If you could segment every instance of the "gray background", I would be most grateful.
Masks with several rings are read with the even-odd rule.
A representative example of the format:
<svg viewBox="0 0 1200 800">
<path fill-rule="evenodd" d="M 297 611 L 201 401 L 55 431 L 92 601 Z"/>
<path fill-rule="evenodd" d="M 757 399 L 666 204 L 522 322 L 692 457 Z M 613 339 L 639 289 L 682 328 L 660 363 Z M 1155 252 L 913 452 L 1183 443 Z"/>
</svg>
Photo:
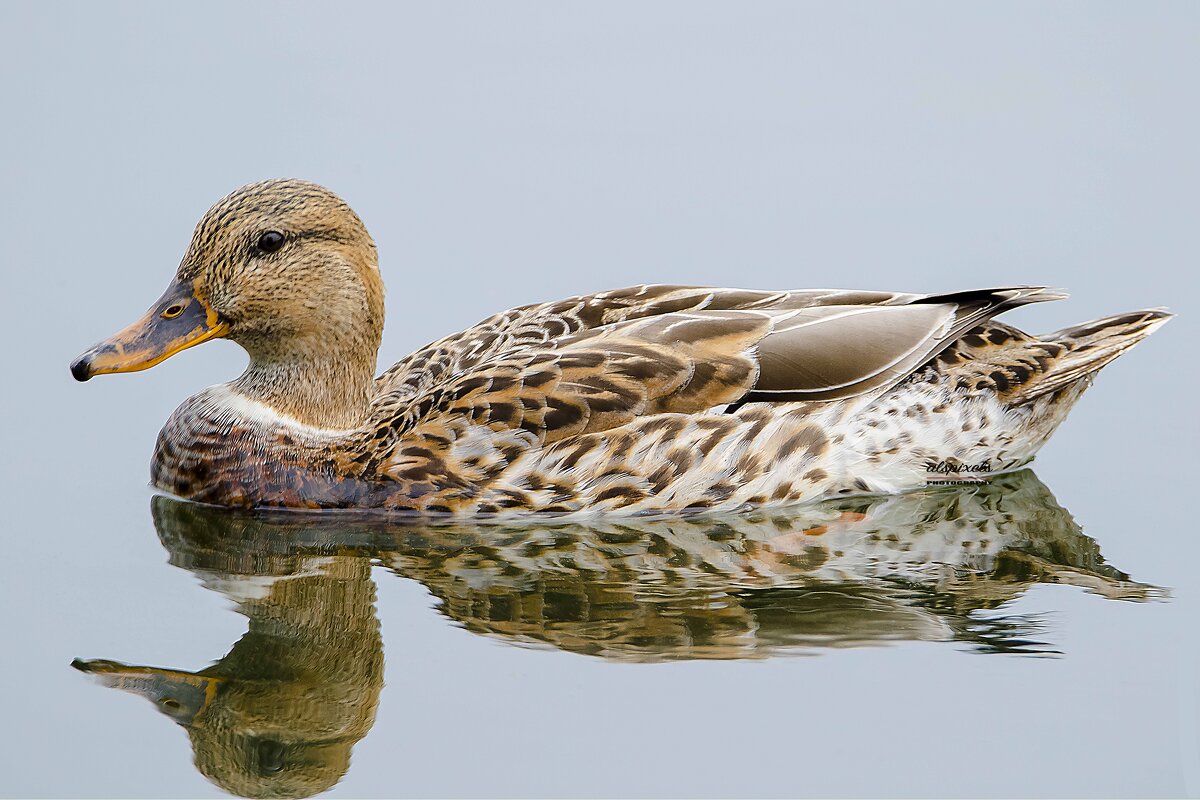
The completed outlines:
<svg viewBox="0 0 1200 800">
<path fill-rule="evenodd" d="M 1196 491 L 1197 90 L 1200 5 L 1193 3 L 691 3 L 165 4 L 0 4 L 0 262 L 2 266 L 4 563 L 0 793 L 22 795 L 196 796 L 217 791 L 192 769 L 186 737 L 137 699 L 98 688 L 66 667 L 73 655 L 196 668 L 221 655 L 245 624 L 186 572 L 168 567 L 147 515 L 146 465 L 158 427 L 187 394 L 237 375 L 245 356 L 225 341 L 192 350 L 146 373 L 74 385 L 65 369 L 73 355 L 137 317 L 168 282 L 197 217 L 225 192 L 254 179 L 294 175 L 330 185 L 360 212 L 379 244 L 390 310 L 380 364 L 504 307 L 649 280 L 771 288 L 829 286 L 927 291 L 1027 282 L 1065 286 L 1073 299 L 1012 314 L 1013 322 L 1040 331 L 1135 307 L 1169 305 L 1182 316 L 1105 373 L 1039 460 L 1038 473 L 1117 566 L 1175 591 L 1168 604 L 1111 603 L 1066 587 L 1038 587 L 1016 609 L 1049 613 L 1065 658 L 1053 660 L 971 655 L 941 643 L 836 652 L 809 659 L 632 666 L 507 647 L 448 626 L 416 583 L 379 576 L 388 673 L 378 721 L 334 795 L 636 794 L 641 795 L 1175 795 L 1200 793 L 1196 647 L 1198 550 L 1189 504 Z"/>
</svg>

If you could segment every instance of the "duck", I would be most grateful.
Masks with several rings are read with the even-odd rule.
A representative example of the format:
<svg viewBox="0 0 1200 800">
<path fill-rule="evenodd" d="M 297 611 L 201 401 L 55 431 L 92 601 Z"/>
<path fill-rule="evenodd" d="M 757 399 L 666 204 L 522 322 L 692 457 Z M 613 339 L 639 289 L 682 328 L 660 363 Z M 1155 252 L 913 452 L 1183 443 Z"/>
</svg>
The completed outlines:
<svg viewBox="0 0 1200 800">
<path fill-rule="evenodd" d="M 147 369 L 187 349 L 218 337 L 234 341 L 248 353 L 250 363 L 240 377 L 193 395 L 172 414 L 158 436 L 151 463 L 151 483 L 162 492 L 204 503 L 242 508 L 347 509 L 453 516 L 702 513 L 811 502 L 838 496 L 900 493 L 950 480 L 978 482 L 1028 465 L 1103 367 L 1173 316 L 1161 307 L 1122 313 L 1036 336 L 994 320 L 1006 310 L 1067 297 L 1050 287 L 1021 285 L 930 294 L 835 289 L 763 290 L 671 285 L 641 285 L 516 307 L 422 347 L 376 377 L 384 319 L 384 290 L 375 243 L 361 219 L 342 198 L 323 186 L 297 179 L 273 179 L 244 185 L 216 203 L 200 218 L 171 284 L 140 320 L 81 354 L 69 367 L 76 380 Z"/>
</svg>

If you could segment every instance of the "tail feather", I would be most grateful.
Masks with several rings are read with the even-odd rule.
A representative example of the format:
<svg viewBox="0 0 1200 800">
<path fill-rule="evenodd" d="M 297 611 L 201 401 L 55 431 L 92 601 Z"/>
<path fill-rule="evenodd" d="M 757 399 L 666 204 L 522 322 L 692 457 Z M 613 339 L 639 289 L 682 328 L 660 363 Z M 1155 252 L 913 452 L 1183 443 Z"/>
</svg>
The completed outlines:
<svg viewBox="0 0 1200 800">
<path fill-rule="evenodd" d="M 1048 370 L 1024 386 L 1010 398 L 1010 403 L 1017 405 L 1030 402 L 1047 394 L 1055 392 L 1099 370 L 1168 321 L 1174 315 L 1163 309 L 1145 309 L 1111 316 L 1073 326 L 1039 337 L 1043 341 L 1060 345 L 1065 349 Z"/>
</svg>

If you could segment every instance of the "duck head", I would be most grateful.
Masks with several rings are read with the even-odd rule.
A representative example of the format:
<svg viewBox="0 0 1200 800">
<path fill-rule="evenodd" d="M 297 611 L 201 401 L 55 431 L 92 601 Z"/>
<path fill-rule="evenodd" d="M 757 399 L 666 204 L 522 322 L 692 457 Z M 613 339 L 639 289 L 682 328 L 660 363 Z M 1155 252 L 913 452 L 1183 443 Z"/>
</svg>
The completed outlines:
<svg viewBox="0 0 1200 800">
<path fill-rule="evenodd" d="M 245 185 L 217 203 L 200 220 L 172 283 L 140 320 L 83 353 L 70 365 L 73 376 L 82 382 L 100 374 L 143 371 L 185 349 L 214 338 L 228 338 L 240 344 L 250 355 L 250 366 L 237 388 L 308 423 L 329 426 L 351 423 L 367 400 L 383 325 L 384 305 L 375 244 L 360 219 L 344 201 L 323 186 L 288 178 Z M 320 385 L 342 387 L 341 396 L 321 396 Z M 297 382 L 318 396 L 295 396 Z"/>
</svg>

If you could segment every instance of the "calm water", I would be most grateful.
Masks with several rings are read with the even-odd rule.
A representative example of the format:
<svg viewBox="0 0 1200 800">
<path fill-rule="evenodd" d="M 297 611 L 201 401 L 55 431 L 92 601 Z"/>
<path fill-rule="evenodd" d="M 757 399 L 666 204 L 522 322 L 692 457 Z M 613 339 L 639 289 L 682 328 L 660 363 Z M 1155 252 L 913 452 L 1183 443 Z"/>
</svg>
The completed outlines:
<svg viewBox="0 0 1200 800">
<path fill-rule="evenodd" d="M 331 796 L 1200 796 L 1200 538 L 1196 534 L 1198 258 L 1198 3 L 726 3 L 284 4 L 0 1 L 0 289 L 2 342 L 0 796 L 192 797 L 325 791 Z M 144 484 L 155 433 L 184 397 L 238 375 L 245 356 L 229 342 L 205 344 L 144 373 L 74 384 L 66 366 L 85 347 L 137 318 L 167 284 L 200 214 L 236 185 L 284 175 L 326 183 L 358 210 L 378 243 L 389 302 L 381 369 L 422 344 L 511 306 L 644 282 L 780 288 L 838 287 L 928 292 L 1021 283 L 1066 287 L 1073 297 L 1004 316 L 1019 327 L 1040 332 L 1125 310 L 1168 304 L 1180 316 L 1106 370 L 1028 472 L 985 485 L 738 518 L 500 528 L 398 526 L 349 517 L 245 518 L 153 497 Z"/>
<path fill-rule="evenodd" d="M 1193 586 L 1172 591 L 1152 569 L 1132 572 L 1090 535 L 1029 469 L 984 484 L 735 516 L 514 525 L 420 524 L 352 515 L 244 514 L 157 496 L 130 499 L 118 545 L 57 549 L 43 538 L 45 564 L 27 560 L 27 591 L 5 680 L 21 689 L 10 699 L 7 787 L 21 794 L 306 796 L 329 789 L 333 795 L 692 794 L 1180 794 L 1197 788 L 1195 649 L 1182 617 L 1194 613 Z"/>
</svg>

